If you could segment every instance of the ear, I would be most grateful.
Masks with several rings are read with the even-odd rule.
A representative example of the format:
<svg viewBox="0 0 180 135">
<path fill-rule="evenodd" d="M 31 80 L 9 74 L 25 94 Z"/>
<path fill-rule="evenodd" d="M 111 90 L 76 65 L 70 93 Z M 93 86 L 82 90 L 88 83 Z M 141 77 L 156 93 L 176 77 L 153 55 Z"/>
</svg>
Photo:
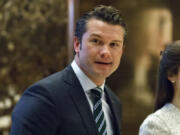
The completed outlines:
<svg viewBox="0 0 180 135">
<path fill-rule="evenodd" d="M 79 53 L 80 49 L 80 42 L 78 38 L 79 37 L 74 36 L 74 51 L 77 53 L 75 54 Z"/>
<path fill-rule="evenodd" d="M 168 72 L 168 80 L 173 83 L 175 83 L 177 79 L 177 75 L 176 75 L 172 73 Z"/>
</svg>

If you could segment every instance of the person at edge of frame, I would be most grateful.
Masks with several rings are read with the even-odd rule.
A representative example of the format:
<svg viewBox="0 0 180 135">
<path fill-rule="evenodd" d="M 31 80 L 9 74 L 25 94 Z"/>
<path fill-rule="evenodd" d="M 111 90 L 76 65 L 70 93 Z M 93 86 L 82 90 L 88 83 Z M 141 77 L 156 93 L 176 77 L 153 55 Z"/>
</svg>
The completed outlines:
<svg viewBox="0 0 180 135">
<path fill-rule="evenodd" d="M 154 113 L 150 114 L 144 121 L 140 126 L 139 135 L 180 135 L 180 40 L 178 40 L 167 45 L 165 49 L 162 53 L 162 54 L 159 67 L 158 80 L 158 85 L 156 95 L 155 106 Z"/>
</svg>

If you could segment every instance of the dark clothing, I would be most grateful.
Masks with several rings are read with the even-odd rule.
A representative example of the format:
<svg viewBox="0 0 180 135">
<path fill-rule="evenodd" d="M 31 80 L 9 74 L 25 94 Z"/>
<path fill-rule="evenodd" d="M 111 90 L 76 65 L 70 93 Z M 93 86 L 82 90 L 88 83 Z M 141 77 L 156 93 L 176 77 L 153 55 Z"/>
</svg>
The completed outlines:
<svg viewBox="0 0 180 135">
<path fill-rule="evenodd" d="M 95 124 L 90 107 L 84 92 L 71 66 L 70 65 L 62 71 L 56 73 L 36 83 L 26 90 L 20 100 L 17 104 L 13 112 L 12 117 L 12 124 L 11 131 L 10 135 L 98 135 Z M 107 97 L 107 102 L 109 105 L 113 116 L 112 121 L 113 121 L 114 135 L 120 135 L 121 117 L 121 106 L 119 101 L 117 97 L 113 94 L 111 90 L 105 86 L 105 90 Z"/>
</svg>

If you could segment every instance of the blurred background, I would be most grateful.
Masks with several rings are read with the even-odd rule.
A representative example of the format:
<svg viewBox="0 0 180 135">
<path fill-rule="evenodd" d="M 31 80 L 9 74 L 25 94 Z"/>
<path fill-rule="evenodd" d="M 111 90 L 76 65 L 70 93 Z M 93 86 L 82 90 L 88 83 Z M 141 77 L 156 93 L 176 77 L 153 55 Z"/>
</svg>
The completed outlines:
<svg viewBox="0 0 180 135">
<path fill-rule="evenodd" d="M 160 58 L 160 51 L 163 50 L 164 46 L 171 41 L 180 39 L 180 30 L 178 25 L 180 24 L 180 2 L 176 0 L 95 0 L 28 0 L 24 1 L 20 0 L 0 0 L 0 135 L 8 135 L 11 124 L 11 116 L 12 110 L 27 87 L 33 83 L 49 75 L 62 69 L 72 61 L 73 55 L 72 47 L 74 23 L 79 16 L 100 4 L 111 5 L 121 10 L 127 23 L 128 31 L 128 37 L 125 46 L 124 54 L 119 68 L 111 77 L 107 79 L 107 83 L 119 97 L 123 106 L 123 135 L 137 135 L 139 127 L 147 115 L 153 112 L 153 107 L 155 96 L 158 63 Z"/>
</svg>

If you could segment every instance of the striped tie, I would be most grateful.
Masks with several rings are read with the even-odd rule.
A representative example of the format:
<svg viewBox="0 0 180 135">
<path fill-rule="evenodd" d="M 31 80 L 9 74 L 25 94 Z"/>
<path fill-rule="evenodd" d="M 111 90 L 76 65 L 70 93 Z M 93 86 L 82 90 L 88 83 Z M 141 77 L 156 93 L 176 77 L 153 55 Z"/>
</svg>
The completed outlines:
<svg viewBox="0 0 180 135">
<path fill-rule="evenodd" d="M 106 125 L 106 121 L 104 115 L 104 113 L 102 109 L 102 103 L 101 99 L 102 95 L 102 89 L 98 87 L 96 88 L 91 90 L 93 102 L 93 114 L 96 125 L 96 126 L 98 130 L 99 135 L 107 135 Z"/>
</svg>

